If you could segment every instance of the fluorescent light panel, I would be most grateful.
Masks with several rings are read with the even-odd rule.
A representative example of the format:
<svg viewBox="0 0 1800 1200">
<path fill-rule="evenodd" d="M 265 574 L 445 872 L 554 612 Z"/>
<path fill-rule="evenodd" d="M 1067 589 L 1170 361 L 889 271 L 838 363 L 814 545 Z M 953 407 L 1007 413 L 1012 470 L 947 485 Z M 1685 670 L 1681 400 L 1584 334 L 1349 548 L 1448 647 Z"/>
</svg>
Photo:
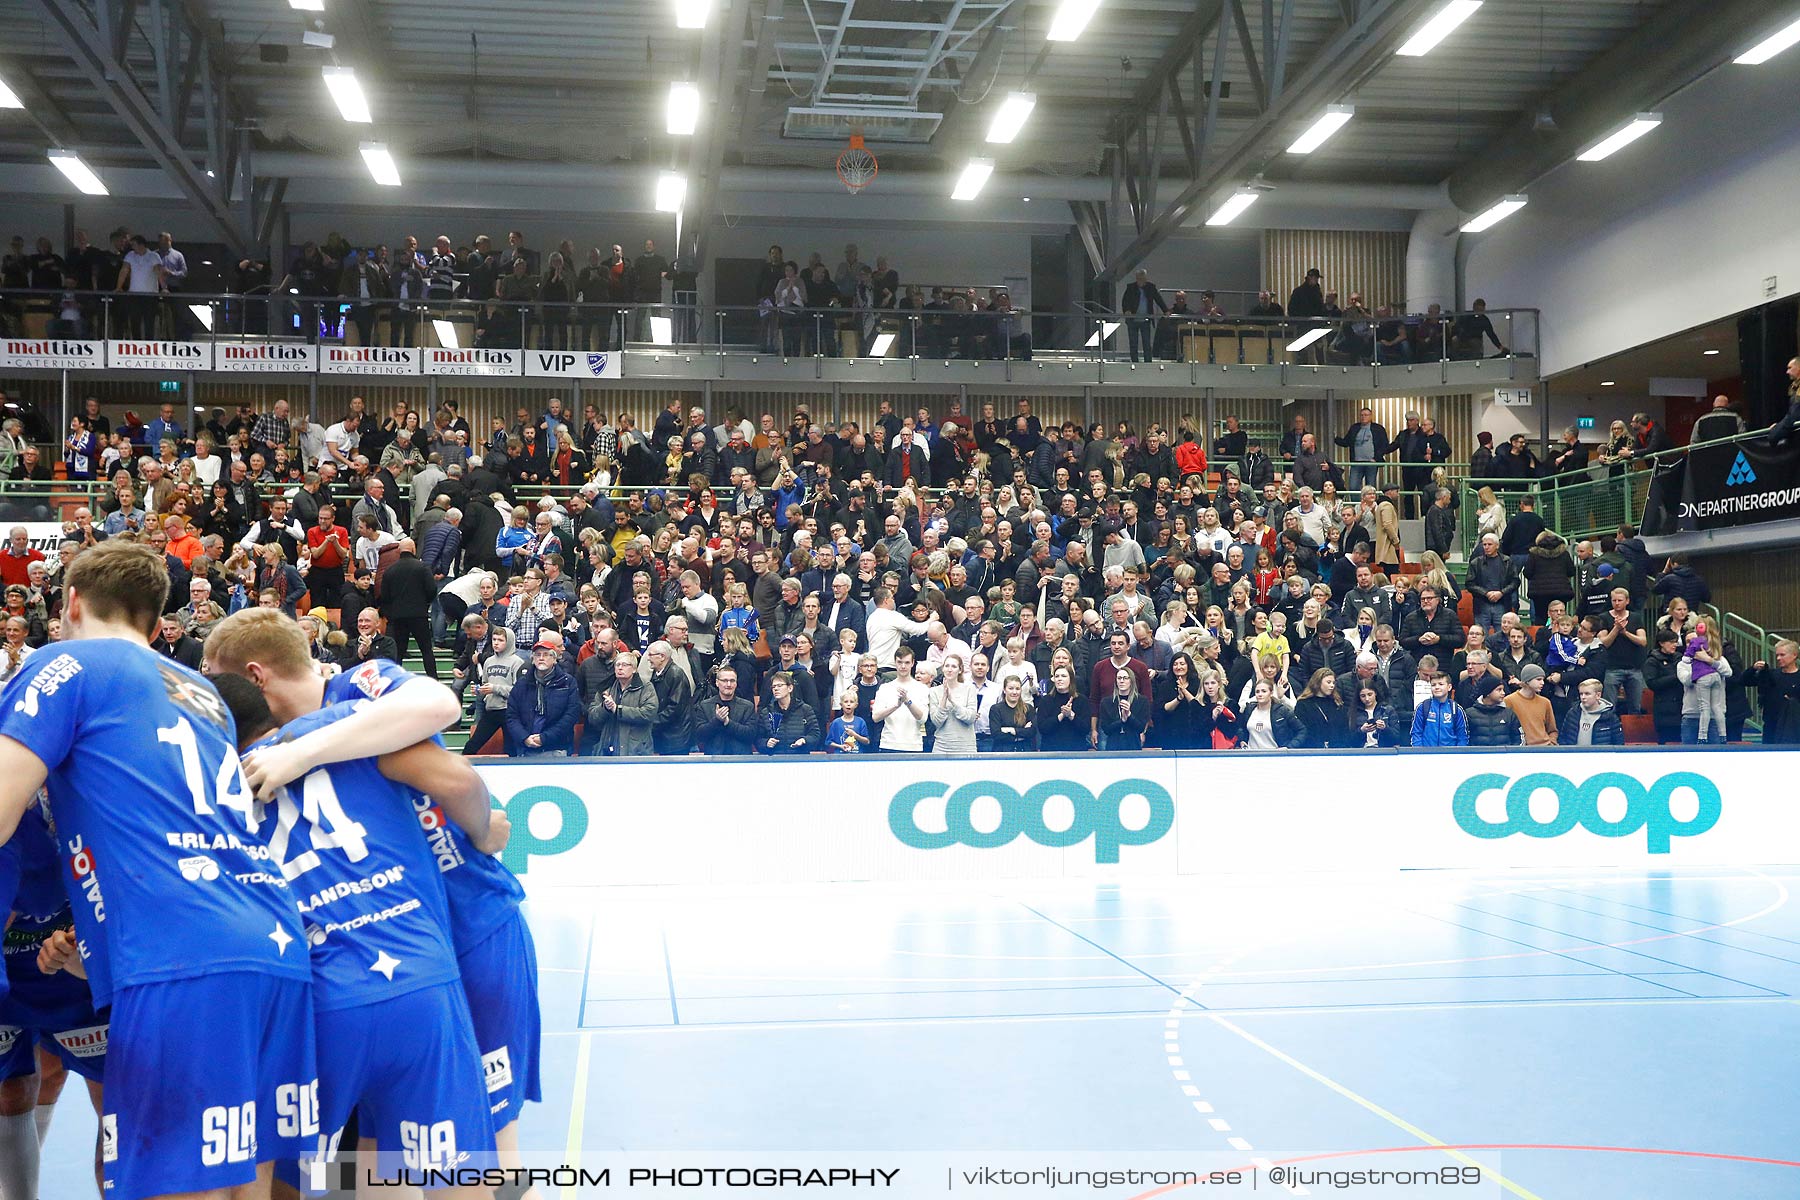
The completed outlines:
<svg viewBox="0 0 1800 1200">
<path fill-rule="evenodd" d="M 1001 144 L 1012 143 L 1033 111 L 1036 101 L 1035 93 L 1014 91 L 1004 98 L 990 123 L 986 137 L 987 142 Z"/>
<path fill-rule="evenodd" d="M 1477 11 L 1482 7 L 1482 0 L 1449 0 L 1436 13 L 1421 26 L 1396 52 L 1399 56 L 1418 57 L 1427 54 Z"/>
<path fill-rule="evenodd" d="M 885 357 L 891 349 L 896 339 L 896 334 L 884 332 L 876 335 L 872 342 L 870 353 L 870 357 Z"/>
<path fill-rule="evenodd" d="M 1505 197 L 1485 211 L 1468 221 L 1461 227 L 1461 231 L 1467 233 L 1477 233 L 1485 231 L 1524 207 L 1528 198 L 1522 194 L 1514 194 Z"/>
<path fill-rule="evenodd" d="M 666 129 L 669 134 L 679 136 L 692 135 L 696 129 L 700 113 L 701 99 L 698 86 L 690 82 L 675 82 L 670 85 L 667 102 Z"/>
<path fill-rule="evenodd" d="M 193 304 L 188 306 L 188 309 L 197 322 L 210 332 L 214 326 L 214 317 L 212 307 L 206 304 Z"/>
<path fill-rule="evenodd" d="M 1242 188 L 1233 193 L 1206 221 L 1207 226 L 1221 226 L 1231 224 L 1260 198 L 1260 192 L 1249 188 Z"/>
<path fill-rule="evenodd" d="M 675 0 L 675 14 L 677 27 L 685 29 L 700 29 L 705 27 L 709 19 L 712 6 L 711 0 Z"/>
<path fill-rule="evenodd" d="M 984 158 L 972 158 L 968 162 L 958 179 L 952 193 L 952 199 L 962 201 L 972 200 L 977 197 L 985 186 L 994 169 L 993 160 Z"/>
<path fill-rule="evenodd" d="M 1738 65 L 1759 65 L 1771 59 L 1800 42 L 1800 20 L 1797 20 L 1769 37 L 1734 60 Z"/>
<path fill-rule="evenodd" d="M 324 0 L 289 0 L 290 7 L 295 10 L 310 12 L 323 12 L 325 8 Z"/>
<path fill-rule="evenodd" d="M 431 323 L 441 347 L 448 348 L 461 348 L 456 328 L 453 322 L 441 319 L 434 319 Z"/>
<path fill-rule="evenodd" d="M 1079 37 L 1100 6 L 1102 0 L 1062 0 L 1046 36 L 1048 41 L 1074 41 Z"/>
<path fill-rule="evenodd" d="M 325 83 L 342 116 L 348 123 L 372 123 L 372 117 L 366 96 L 352 68 L 335 66 L 324 67 L 322 72 Z"/>
<path fill-rule="evenodd" d="M 384 142 L 366 142 L 361 144 L 360 152 L 373 179 L 379 186 L 401 187 L 401 180 L 396 163 Z"/>
<path fill-rule="evenodd" d="M 666 171 L 659 174 L 656 185 L 655 198 L 655 207 L 657 211 L 680 213 L 684 202 L 687 185 L 685 175 Z"/>
<path fill-rule="evenodd" d="M 1288 344 L 1286 348 L 1288 352 L 1297 353 L 1307 348 L 1327 335 L 1331 331 L 1326 326 L 1310 330 L 1294 341 Z"/>
<path fill-rule="evenodd" d="M 75 152 L 62 149 L 49 149 L 48 160 L 83 193 L 90 195 L 108 195 L 108 189 L 93 170 Z"/>
<path fill-rule="evenodd" d="M 1354 107 L 1349 105 L 1332 105 L 1293 143 L 1288 148 L 1287 153 L 1298 155 L 1310 154 L 1319 148 L 1350 120 L 1354 113 Z"/>
<path fill-rule="evenodd" d="M 1631 122 L 1578 156 L 1580 162 L 1597 162 L 1605 159 L 1658 127 L 1663 121 L 1661 113 L 1638 113 Z"/>
<path fill-rule="evenodd" d="M 1120 326 L 1119 323 L 1102 321 L 1100 328 L 1090 335 L 1085 344 L 1089 348 L 1098 347 L 1103 340 L 1110 339 Z"/>
<path fill-rule="evenodd" d="M 666 346 L 673 344 L 672 333 L 672 317 L 652 316 L 649 321 L 652 342 L 657 345 Z"/>
<path fill-rule="evenodd" d="M 0 81 L 0 109 L 21 109 L 25 106 L 18 96 L 6 85 L 4 81 Z"/>
</svg>

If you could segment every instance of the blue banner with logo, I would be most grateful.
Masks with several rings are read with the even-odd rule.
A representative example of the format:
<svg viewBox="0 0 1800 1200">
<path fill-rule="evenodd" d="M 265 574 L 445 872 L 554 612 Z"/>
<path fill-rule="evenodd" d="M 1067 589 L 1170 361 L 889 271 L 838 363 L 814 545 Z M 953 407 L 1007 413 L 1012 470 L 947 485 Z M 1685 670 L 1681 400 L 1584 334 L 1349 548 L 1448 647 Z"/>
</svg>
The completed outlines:
<svg viewBox="0 0 1800 1200">
<path fill-rule="evenodd" d="M 1675 529 L 1684 532 L 1736 527 L 1800 517 L 1800 443 L 1793 440 L 1779 447 L 1757 438 L 1693 449 L 1687 456 L 1680 484 Z"/>
</svg>

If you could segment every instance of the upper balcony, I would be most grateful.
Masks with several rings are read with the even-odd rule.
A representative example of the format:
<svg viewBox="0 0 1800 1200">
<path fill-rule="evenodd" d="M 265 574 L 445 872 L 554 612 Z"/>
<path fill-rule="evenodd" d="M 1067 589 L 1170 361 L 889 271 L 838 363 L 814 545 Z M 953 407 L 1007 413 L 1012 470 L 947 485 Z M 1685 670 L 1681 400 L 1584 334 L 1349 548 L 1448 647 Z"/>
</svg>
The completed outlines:
<svg viewBox="0 0 1800 1200">
<path fill-rule="evenodd" d="M 1317 320 L 1160 314 L 1150 319 L 1099 311 L 775 309 L 771 306 L 702 308 L 694 303 L 626 305 L 361 299 L 331 296 L 150 294 L 0 291 L 0 370 L 22 373 L 85 371 L 244 375 L 455 379 L 459 384 L 571 379 L 605 385 L 720 382 L 796 390 L 940 391 L 963 388 L 1030 393 L 1105 388 L 1142 392 L 1210 390 L 1237 396 L 1456 392 L 1537 384 L 1539 313 L 1532 308 L 1434 316 L 1360 316 Z"/>
</svg>

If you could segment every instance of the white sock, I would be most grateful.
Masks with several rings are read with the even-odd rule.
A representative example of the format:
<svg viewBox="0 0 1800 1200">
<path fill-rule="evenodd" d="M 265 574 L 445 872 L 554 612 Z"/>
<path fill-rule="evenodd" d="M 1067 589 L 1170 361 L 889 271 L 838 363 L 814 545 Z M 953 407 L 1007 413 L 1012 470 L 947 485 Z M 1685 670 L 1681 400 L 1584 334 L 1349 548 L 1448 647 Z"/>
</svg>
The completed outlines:
<svg viewBox="0 0 1800 1200">
<path fill-rule="evenodd" d="M 36 1200 L 39 1170 L 39 1143 L 34 1114 L 29 1113 L 12 1116 L 0 1116 L 0 1196 L 7 1200 Z"/>
<path fill-rule="evenodd" d="M 34 1110 L 34 1119 L 40 1146 L 46 1141 L 48 1132 L 55 1109 L 55 1104 L 39 1104 Z"/>
</svg>

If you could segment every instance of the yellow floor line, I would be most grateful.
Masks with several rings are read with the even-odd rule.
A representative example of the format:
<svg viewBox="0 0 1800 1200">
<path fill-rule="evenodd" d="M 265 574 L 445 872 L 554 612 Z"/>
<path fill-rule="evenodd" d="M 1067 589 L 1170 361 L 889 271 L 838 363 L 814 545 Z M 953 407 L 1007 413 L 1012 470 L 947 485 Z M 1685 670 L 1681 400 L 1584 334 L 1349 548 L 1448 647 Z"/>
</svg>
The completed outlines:
<svg viewBox="0 0 1800 1200">
<path fill-rule="evenodd" d="M 570 1116 L 564 1160 L 569 1165 L 578 1167 L 581 1161 L 592 1042 L 591 1033 L 584 1031 L 581 1035 L 577 1052 L 573 1090 L 570 1105 Z M 574 1184 L 567 1184 L 561 1190 L 561 1200 L 575 1200 L 577 1194 Z"/>
</svg>

